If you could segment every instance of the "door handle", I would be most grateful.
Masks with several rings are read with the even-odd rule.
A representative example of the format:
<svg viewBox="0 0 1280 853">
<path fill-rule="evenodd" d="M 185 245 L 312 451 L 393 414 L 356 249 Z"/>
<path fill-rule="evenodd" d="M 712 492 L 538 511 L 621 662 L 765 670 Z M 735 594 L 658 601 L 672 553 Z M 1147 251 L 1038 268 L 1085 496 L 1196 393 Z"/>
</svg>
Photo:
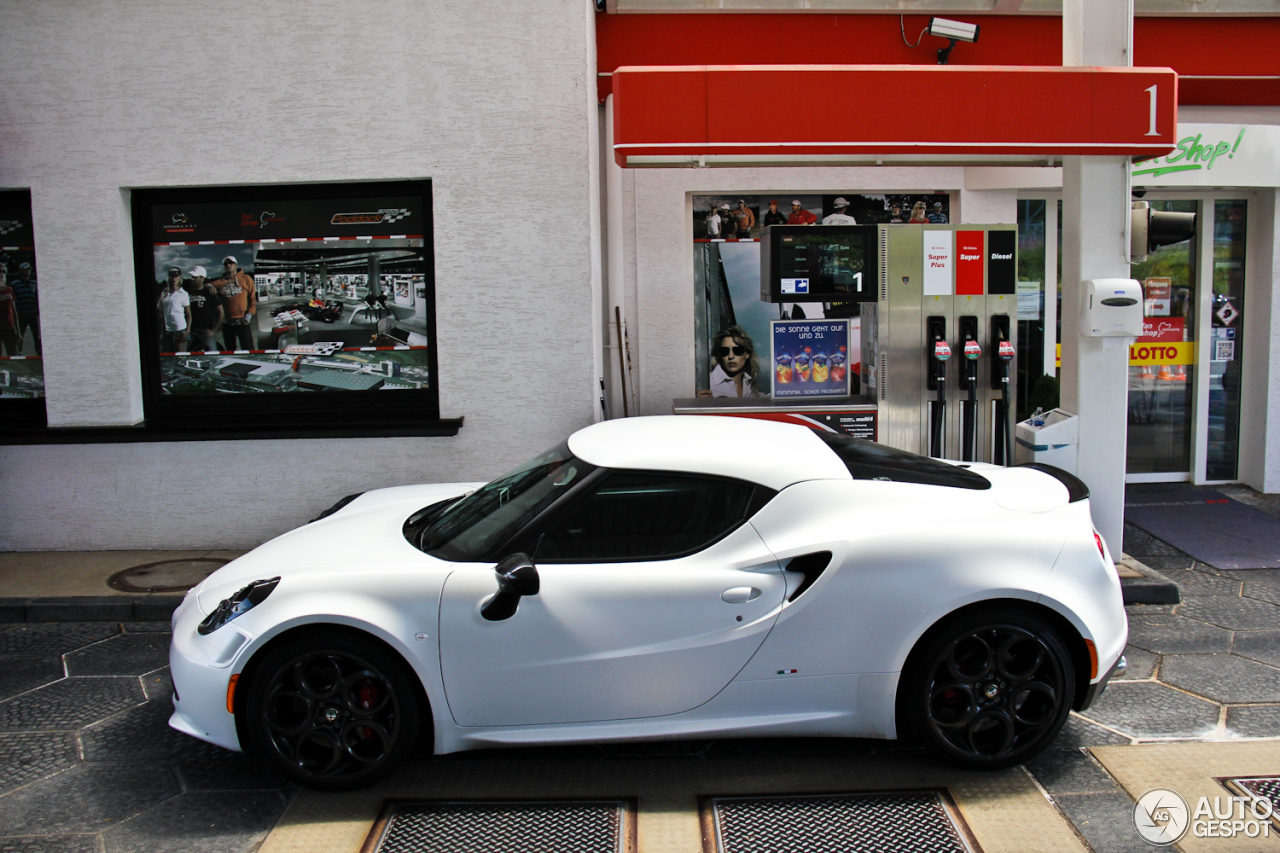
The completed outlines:
<svg viewBox="0 0 1280 853">
<path fill-rule="evenodd" d="M 721 596 L 722 600 L 731 604 L 743 604 L 754 600 L 761 595 L 761 590 L 753 587 L 736 587 L 724 591 Z"/>
</svg>

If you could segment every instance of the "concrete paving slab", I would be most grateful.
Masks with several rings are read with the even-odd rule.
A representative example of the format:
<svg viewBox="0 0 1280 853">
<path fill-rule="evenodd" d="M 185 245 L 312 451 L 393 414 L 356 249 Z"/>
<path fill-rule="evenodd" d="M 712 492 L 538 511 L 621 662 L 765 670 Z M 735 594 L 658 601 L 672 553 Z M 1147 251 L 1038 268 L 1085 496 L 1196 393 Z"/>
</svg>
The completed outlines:
<svg viewBox="0 0 1280 853">
<path fill-rule="evenodd" d="M 1280 706 L 1272 704 L 1231 706 L 1227 708 L 1226 723 L 1226 734 L 1230 737 L 1253 738 L 1273 738 L 1280 734 Z"/>
<path fill-rule="evenodd" d="M 1113 678 L 1113 682 L 1149 680 L 1155 676 L 1156 671 L 1159 660 L 1159 656 L 1131 644 L 1126 647 L 1124 654 L 1128 663 L 1128 669 L 1121 677 Z"/>
<path fill-rule="evenodd" d="M 1083 713 L 1085 717 L 1129 736 L 1140 739 L 1179 738 L 1198 738 L 1212 736 L 1216 733 L 1222 711 L 1217 704 L 1156 682 L 1122 682 L 1111 685 L 1093 706 Z"/>
<path fill-rule="evenodd" d="M 1232 653 L 1275 666 L 1280 666 L 1280 630 L 1267 630 L 1265 631 L 1247 631 L 1236 632 L 1233 637 Z"/>
<path fill-rule="evenodd" d="M 1214 654 L 1229 652 L 1232 637 L 1228 630 L 1186 618 L 1173 613 L 1146 615 L 1129 615 L 1129 643 L 1150 652 L 1157 654 Z"/>
<path fill-rule="evenodd" d="M 342 796 L 301 789 L 264 843 L 259 853 L 356 853 L 364 843 L 384 801 L 391 799 L 543 799 L 561 797 L 635 797 L 638 801 L 638 853 L 701 851 L 698 796 L 947 788 L 985 853 L 1063 853 L 1087 850 L 1069 824 L 1021 768 L 986 773 L 961 771 L 943 766 L 927 756 L 870 756 L 828 758 L 705 761 L 685 759 L 653 760 L 528 762 L 516 759 L 471 761 L 464 755 L 411 763 L 382 784 Z"/>
<path fill-rule="evenodd" d="M 1161 660 L 1161 681 L 1191 693 L 1217 702 L 1234 704 L 1280 702 L 1280 669 L 1233 655 L 1168 655 Z"/>
<path fill-rule="evenodd" d="M 1231 596 L 1189 597 L 1178 610 L 1179 616 L 1237 631 L 1264 630 L 1280 626 L 1280 606 L 1249 598 Z"/>
<path fill-rule="evenodd" d="M 1168 788 L 1179 794 L 1194 812 L 1200 797 L 1227 797 L 1233 794 L 1216 779 L 1225 777 L 1272 776 L 1280 772 L 1280 741 L 1253 741 L 1248 743 L 1188 743 L 1146 744 L 1124 747 L 1097 747 L 1091 751 L 1134 801 L 1153 788 Z M 1265 850 L 1280 850 L 1280 836 L 1273 828 L 1269 838 L 1218 838 L 1198 837 L 1190 830 L 1176 846 L 1185 853 L 1258 853 Z"/>
<path fill-rule="evenodd" d="M 1109 853 L 1149 853 L 1153 849 L 1139 837 L 1133 827 L 1132 816 L 1133 803 L 1123 791 L 1118 788 L 1113 792 L 1058 795 L 1055 800 L 1094 850 Z"/>
</svg>

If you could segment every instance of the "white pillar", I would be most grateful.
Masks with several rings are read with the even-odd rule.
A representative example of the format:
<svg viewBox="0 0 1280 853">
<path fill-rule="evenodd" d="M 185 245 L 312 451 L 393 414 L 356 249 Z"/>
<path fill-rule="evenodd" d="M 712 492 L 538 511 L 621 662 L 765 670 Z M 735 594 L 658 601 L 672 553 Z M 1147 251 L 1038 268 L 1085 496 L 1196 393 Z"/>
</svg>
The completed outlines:
<svg viewBox="0 0 1280 853">
<path fill-rule="evenodd" d="M 1061 406 L 1080 415 L 1077 474 L 1090 488 L 1093 523 L 1117 559 L 1122 548 L 1127 427 L 1128 338 L 1083 338 L 1079 332 L 1080 281 L 1101 278 L 1128 278 L 1126 230 L 1130 199 L 1129 158 L 1111 156 L 1074 156 L 1064 158 L 1063 189 L 1063 265 Z M 1063 0 L 1063 65 L 1131 66 L 1133 0 Z"/>
</svg>

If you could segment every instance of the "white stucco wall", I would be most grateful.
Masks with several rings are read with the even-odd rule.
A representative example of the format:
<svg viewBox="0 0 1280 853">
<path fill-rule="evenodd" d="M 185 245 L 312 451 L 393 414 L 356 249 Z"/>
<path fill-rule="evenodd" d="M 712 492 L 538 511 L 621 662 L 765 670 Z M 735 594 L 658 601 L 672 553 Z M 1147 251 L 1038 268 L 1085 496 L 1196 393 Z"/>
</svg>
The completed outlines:
<svg viewBox="0 0 1280 853">
<path fill-rule="evenodd" d="M 348 492 L 383 484 L 488 477 L 594 419 L 597 404 L 599 237 L 593 13 L 590 0 L 549 0 L 535 4 L 380 1 L 376 3 L 137 0 L 34 3 L 0 0 L 0 188 L 31 188 L 38 260 L 50 426 L 81 427 L 136 424 L 143 418 L 128 196 L 129 188 L 431 178 L 434 192 L 436 302 L 441 416 L 467 418 L 458 437 L 0 447 L 0 549 L 247 547 L 282 531 Z M 202 506 L 199 525 L 179 522 L 195 501 Z"/>
</svg>

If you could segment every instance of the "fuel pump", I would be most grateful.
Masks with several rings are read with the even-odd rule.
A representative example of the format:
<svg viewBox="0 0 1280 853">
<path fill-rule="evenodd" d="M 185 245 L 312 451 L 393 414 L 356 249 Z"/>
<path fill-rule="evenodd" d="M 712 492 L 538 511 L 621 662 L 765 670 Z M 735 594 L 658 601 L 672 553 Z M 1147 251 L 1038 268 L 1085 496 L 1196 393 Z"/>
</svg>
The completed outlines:
<svg viewBox="0 0 1280 853">
<path fill-rule="evenodd" d="M 1008 361 L 1017 342 L 1017 233 L 1015 225 L 938 224 L 878 224 L 880 264 L 876 299 L 861 306 L 861 354 L 863 389 L 877 406 L 877 441 L 922 455 L 973 462 L 1004 462 L 1012 455 L 1010 419 L 1017 408 L 1017 384 Z M 953 347 L 958 363 L 948 378 L 946 363 Z M 957 401 L 947 409 L 947 395 Z"/>
<path fill-rule="evenodd" d="M 992 360 L 991 388 L 1001 392 L 1001 397 L 995 403 L 995 417 L 993 421 L 993 446 L 992 461 L 1002 460 L 1005 467 L 1013 467 L 1012 428 L 1012 412 L 1010 404 L 1010 367 L 1015 355 L 1015 349 L 1010 338 L 1009 316 L 1005 314 L 993 314 L 990 320 L 991 326 L 990 343 L 996 347 L 996 358 Z"/>
<path fill-rule="evenodd" d="M 978 338 L 979 325 L 977 316 L 968 315 L 959 317 L 959 338 L 962 344 L 965 361 L 959 379 L 960 388 L 968 392 L 967 400 L 961 402 L 961 461 L 975 461 L 975 451 L 978 422 L 978 362 L 982 354 Z"/>
<path fill-rule="evenodd" d="M 927 372 L 927 386 L 929 390 L 936 390 L 937 398 L 933 405 L 930 417 L 929 457 L 944 457 L 944 431 L 946 400 L 946 361 L 951 357 L 951 351 L 946 339 L 946 318 L 941 316 L 929 316 L 926 321 L 926 337 L 931 348 L 929 368 Z"/>
</svg>

